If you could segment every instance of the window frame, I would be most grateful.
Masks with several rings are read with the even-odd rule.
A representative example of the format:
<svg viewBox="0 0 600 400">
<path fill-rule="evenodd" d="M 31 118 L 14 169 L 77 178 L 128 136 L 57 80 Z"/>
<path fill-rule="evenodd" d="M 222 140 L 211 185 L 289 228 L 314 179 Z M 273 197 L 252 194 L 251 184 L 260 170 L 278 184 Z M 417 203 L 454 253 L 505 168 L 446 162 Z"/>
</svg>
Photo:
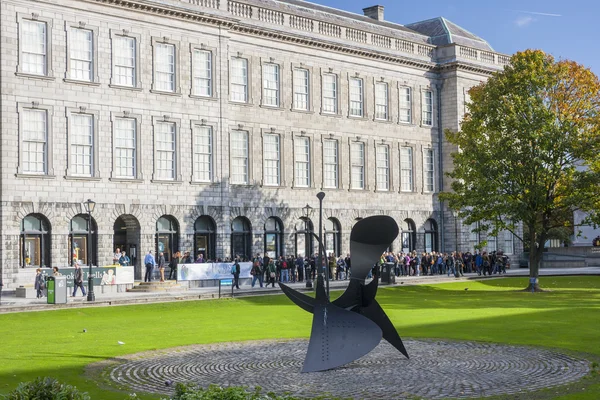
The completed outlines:
<svg viewBox="0 0 600 400">
<path fill-rule="evenodd" d="M 362 191 L 367 189 L 366 180 L 366 146 L 365 142 L 359 141 L 350 141 L 350 190 L 358 190 Z M 354 170 L 356 168 L 360 168 L 361 170 L 359 174 L 358 179 L 359 186 L 355 186 L 355 178 L 356 176 Z M 355 153 L 356 147 L 360 147 L 360 152 L 362 152 L 362 161 L 360 164 L 360 155 L 357 161 L 357 154 Z"/>
<path fill-rule="evenodd" d="M 53 158 L 53 148 L 52 141 L 53 137 L 52 132 L 54 112 L 53 106 L 35 104 L 18 102 L 17 107 L 18 118 L 19 152 L 17 170 L 17 176 L 38 177 L 54 177 Z M 46 112 L 46 143 L 45 166 L 46 173 L 42 174 L 32 173 L 24 171 L 23 152 L 23 148 L 22 144 L 23 140 L 23 129 L 25 121 L 24 121 L 23 116 L 26 110 L 40 110 Z"/>
<path fill-rule="evenodd" d="M 76 23 L 70 23 L 66 20 L 65 25 L 65 30 L 67 37 L 66 49 L 67 59 L 66 66 L 65 81 L 82 84 L 95 85 L 100 85 L 98 62 L 98 36 L 99 28 L 82 22 Z M 91 53 L 92 58 L 91 63 L 91 76 L 90 80 L 86 80 L 78 79 L 73 76 L 73 71 L 71 65 L 71 52 L 73 45 L 73 38 L 72 31 L 74 29 L 91 31 L 92 46 Z"/>
<path fill-rule="evenodd" d="M 433 148 L 424 148 L 423 151 L 423 193 L 436 193 L 435 186 L 436 181 L 435 174 L 435 168 L 436 164 L 435 157 L 435 152 Z M 431 155 L 431 172 L 425 167 L 430 164 L 426 162 L 429 151 Z M 428 183 L 427 173 L 431 173 L 431 190 L 429 190 Z"/>
<path fill-rule="evenodd" d="M 435 98 L 434 93 L 432 89 L 422 89 L 421 94 L 421 126 L 434 127 L 434 104 Z M 427 98 L 427 94 L 429 94 L 431 98 L 430 110 L 426 109 L 427 105 L 426 102 Z M 426 115 L 430 115 L 430 121 L 426 120 Z"/>
<path fill-rule="evenodd" d="M 400 148 L 400 191 L 406 193 L 415 192 L 414 171 L 414 148 L 409 145 L 401 145 Z M 409 170 L 410 172 L 409 177 L 410 189 L 405 188 L 404 184 L 406 184 L 403 172 L 408 169 L 402 167 L 405 165 L 407 165 L 411 168 Z M 409 158 L 408 163 L 409 164 L 405 164 L 405 157 L 406 157 L 403 153 L 404 149 L 409 150 Z"/>
<path fill-rule="evenodd" d="M 281 160 L 282 139 L 282 135 L 278 133 L 272 132 L 263 132 L 262 137 L 262 152 L 263 174 L 263 186 L 275 187 L 282 186 L 282 182 L 283 170 Z M 266 147 L 268 143 L 266 139 L 268 137 L 277 137 L 277 158 L 275 159 L 271 158 L 267 159 L 267 154 Z M 277 168 L 276 183 L 269 183 L 267 179 L 267 161 L 275 161 Z"/>
<path fill-rule="evenodd" d="M 152 140 L 153 146 L 153 169 L 152 182 L 168 183 L 175 182 L 182 182 L 181 165 L 181 120 L 177 118 L 172 118 L 168 116 L 152 116 L 152 132 L 153 136 Z M 174 158 L 174 166 L 175 170 L 173 179 L 164 178 L 159 176 L 157 168 L 157 156 L 158 152 L 157 143 L 157 126 L 165 123 L 174 124 L 175 129 Z"/>
<path fill-rule="evenodd" d="M 321 72 L 321 114 L 326 115 L 340 115 L 340 105 L 339 103 L 340 99 L 339 74 L 332 72 Z M 335 88 L 334 97 L 325 97 L 325 81 L 326 77 L 334 77 Z M 325 98 L 333 99 L 334 111 L 325 111 Z"/>
<path fill-rule="evenodd" d="M 18 47 L 16 73 L 17 75 L 41 79 L 54 79 L 53 60 L 52 55 L 53 19 L 51 18 L 42 17 L 35 13 L 28 14 L 22 13 L 17 13 L 17 23 Z M 45 70 L 43 74 L 37 74 L 29 72 L 25 72 L 23 68 L 24 64 L 23 49 L 24 40 L 23 39 L 23 28 L 24 21 L 29 21 L 39 23 L 45 23 Z"/>
<path fill-rule="evenodd" d="M 398 98 L 398 112 L 399 110 L 398 119 L 399 124 L 413 124 L 413 91 L 412 87 L 404 85 L 399 85 L 398 89 L 399 93 Z M 404 96 L 408 95 L 408 99 L 407 103 L 402 101 L 402 97 L 403 93 L 402 92 L 404 89 Z M 408 120 L 403 120 L 403 110 L 408 112 Z"/>
<path fill-rule="evenodd" d="M 338 139 L 332 138 L 322 138 L 322 160 L 323 176 L 323 180 L 322 187 L 328 189 L 339 189 L 341 185 L 340 184 L 340 150 L 339 152 L 340 144 Z M 335 163 L 326 163 L 326 157 L 325 153 L 326 149 L 325 143 L 335 143 Z M 327 185 L 326 170 L 326 165 L 333 165 L 335 168 L 335 178 L 336 182 L 333 186 Z"/>
<path fill-rule="evenodd" d="M 376 164 L 376 191 L 388 192 L 391 190 L 391 186 L 390 167 L 391 166 L 390 159 L 390 146 L 381 142 L 380 144 L 376 144 L 375 152 Z M 386 156 L 386 166 L 382 168 L 379 154 L 379 148 L 385 148 Z M 386 184 L 384 188 L 381 183 L 379 171 L 385 167 L 385 174 Z"/>
<path fill-rule="evenodd" d="M 204 44 L 198 45 L 190 44 L 190 58 L 191 64 L 190 75 L 191 79 L 190 88 L 190 97 L 207 99 L 210 98 L 216 98 L 215 81 L 216 72 L 215 63 L 216 57 L 216 49 L 211 47 L 205 46 Z M 209 81 L 210 95 L 198 94 L 194 91 L 197 89 L 195 71 L 197 62 L 195 56 L 196 51 L 209 53 L 210 57 L 210 76 Z"/>
<path fill-rule="evenodd" d="M 389 86 L 388 82 L 383 80 L 379 81 L 374 81 L 374 121 L 390 121 L 390 95 Z M 383 105 L 378 102 L 378 87 L 382 86 L 385 88 L 385 104 Z M 385 117 L 383 118 L 378 117 L 378 107 L 385 107 Z"/>
<path fill-rule="evenodd" d="M 232 185 L 250 185 L 251 179 L 251 161 L 250 157 L 251 151 L 251 135 L 249 130 L 243 129 L 235 128 L 230 130 L 229 141 L 230 154 L 229 161 L 229 183 Z M 233 152 L 233 134 L 241 133 L 245 134 L 246 144 L 246 152 L 245 157 L 234 157 Z M 233 181 L 233 162 L 234 158 L 238 159 L 245 158 L 245 181 Z"/>
<path fill-rule="evenodd" d="M 301 65 L 299 66 L 292 65 L 292 110 L 297 111 L 306 112 L 310 112 L 312 109 L 311 92 L 311 83 L 312 71 L 310 68 Z M 296 81 L 297 75 L 296 75 L 298 71 L 304 71 L 306 75 L 306 108 L 298 108 L 296 100 L 296 86 L 297 88 Z M 299 94 L 303 95 L 302 93 Z"/>
<path fill-rule="evenodd" d="M 100 174 L 99 161 L 99 111 L 95 110 L 89 110 L 84 107 L 78 108 L 66 108 L 67 128 L 67 164 L 66 177 L 71 178 L 89 180 L 97 180 L 101 178 Z M 73 116 L 76 115 L 90 115 L 92 118 L 92 144 L 91 155 L 92 159 L 91 172 L 91 176 L 83 175 L 79 175 L 74 172 L 72 160 L 73 152 L 72 154 Z"/>
<path fill-rule="evenodd" d="M 250 62 L 249 58 L 240 55 L 236 56 L 231 56 L 229 60 L 229 101 L 234 103 L 241 104 L 251 104 L 250 87 L 250 78 L 251 74 L 250 67 Z M 245 61 L 245 68 L 246 72 L 244 84 L 238 83 L 234 83 L 232 78 L 233 76 L 234 65 L 233 60 L 241 60 Z M 231 89 L 235 86 L 238 87 L 243 87 L 245 88 L 244 92 L 245 98 L 244 100 L 238 100 L 233 98 L 234 91 Z"/>
<path fill-rule="evenodd" d="M 274 108 L 282 108 L 281 81 L 282 83 L 281 74 L 282 70 L 281 65 L 273 61 L 265 62 L 261 61 L 261 105 L 265 107 Z M 265 70 L 265 66 L 270 67 L 275 67 L 276 76 L 275 89 L 266 87 Z M 266 102 L 266 95 L 267 91 L 275 91 L 276 97 L 275 95 L 276 104 L 270 104 Z"/>
<path fill-rule="evenodd" d="M 365 118 L 365 80 L 359 76 L 348 76 L 348 117 L 353 118 Z M 359 83 L 359 91 L 360 101 L 352 100 L 354 88 L 352 84 L 357 82 Z M 359 114 L 354 114 L 352 104 L 356 103 L 360 104 Z"/>
<path fill-rule="evenodd" d="M 312 174 L 312 141 L 310 137 L 303 135 L 294 136 L 294 187 L 301 188 L 308 188 L 312 187 L 312 181 L 313 183 Z M 298 167 L 297 169 L 298 163 L 302 164 L 306 164 L 307 172 L 307 184 L 305 185 L 298 183 Z M 306 146 L 302 145 L 303 148 L 304 146 L 307 150 L 306 156 L 307 154 L 308 161 L 298 161 L 298 156 L 297 149 L 299 145 L 300 140 L 307 142 Z"/>
<path fill-rule="evenodd" d="M 142 86 L 140 64 L 141 35 L 139 34 L 132 33 L 125 29 L 121 30 L 111 29 L 110 34 L 111 46 L 110 50 L 111 54 L 111 77 L 109 86 L 114 88 L 134 90 L 142 90 Z M 125 38 L 132 39 L 135 47 L 133 52 L 134 56 L 133 65 L 134 79 L 133 86 L 124 85 L 116 81 L 115 74 L 115 39 L 120 38 Z"/>
<path fill-rule="evenodd" d="M 181 95 L 180 78 L 180 47 L 178 41 L 171 40 L 166 37 L 161 38 L 151 37 L 152 55 L 152 87 L 151 92 L 155 93 L 171 95 Z M 172 46 L 173 50 L 173 90 L 167 90 L 158 88 L 157 75 L 158 72 L 156 68 L 157 52 L 158 46 L 165 46 L 163 45 Z"/>
<path fill-rule="evenodd" d="M 139 180 L 143 179 L 142 167 L 141 144 L 140 138 L 141 136 L 141 128 L 142 114 L 133 114 L 126 112 L 111 112 L 111 135 L 113 143 L 112 147 L 113 161 L 111 176 L 111 180 L 124 180 L 128 181 L 135 180 Z M 116 119 L 131 119 L 135 121 L 135 142 L 136 146 L 134 151 L 135 157 L 135 175 L 131 178 L 121 176 L 117 174 L 117 154 L 116 150 L 117 148 L 116 144 L 117 140 L 116 135 Z"/>
<path fill-rule="evenodd" d="M 215 159 L 215 127 L 213 124 L 209 124 L 204 121 L 192 120 L 191 123 L 192 145 L 191 152 L 192 150 L 192 175 L 191 179 L 192 183 L 206 183 L 206 184 L 214 182 L 215 178 L 215 167 L 214 163 Z M 210 142 L 209 165 L 209 179 L 207 180 L 200 179 L 196 169 L 197 157 L 198 154 L 206 154 L 204 153 L 196 152 L 196 143 L 197 145 L 196 130 L 199 127 L 209 129 Z"/>
</svg>

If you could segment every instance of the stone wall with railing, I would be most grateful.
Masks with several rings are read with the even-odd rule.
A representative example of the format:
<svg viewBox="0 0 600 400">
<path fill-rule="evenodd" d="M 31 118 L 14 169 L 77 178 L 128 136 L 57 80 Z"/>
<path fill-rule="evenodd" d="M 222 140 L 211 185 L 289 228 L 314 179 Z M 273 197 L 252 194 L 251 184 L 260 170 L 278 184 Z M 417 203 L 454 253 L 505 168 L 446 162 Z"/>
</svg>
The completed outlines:
<svg viewBox="0 0 600 400">
<path fill-rule="evenodd" d="M 344 40 L 350 44 L 354 43 L 364 47 L 371 47 L 373 51 L 388 51 L 402 55 L 413 57 L 430 62 L 436 62 L 442 64 L 457 61 L 479 64 L 483 67 L 488 66 L 492 69 L 498 69 L 509 63 L 510 56 L 456 44 L 438 47 L 401 38 L 390 35 L 373 32 L 356 27 L 356 25 L 352 27 L 315 18 L 311 16 L 301 15 L 302 10 L 299 6 L 299 15 L 268 8 L 239 0 L 178 0 L 200 8 L 200 12 L 209 12 L 213 10 L 219 10 L 234 18 L 238 18 L 243 22 L 255 21 L 281 27 L 289 32 L 308 33 L 315 37 L 331 38 L 335 40 Z M 360 20 L 358 25 L 366 26 L 366 22 Z M 399 30 L 397 36 L 402 36 L 404 32 Z M 341 18 L 337 17 L 334 21 L 339 22 Z M 380 26 L 374 26 L 375 30 Z M 390 33 L 393 29 L 387 29 Z"/>
</svg>

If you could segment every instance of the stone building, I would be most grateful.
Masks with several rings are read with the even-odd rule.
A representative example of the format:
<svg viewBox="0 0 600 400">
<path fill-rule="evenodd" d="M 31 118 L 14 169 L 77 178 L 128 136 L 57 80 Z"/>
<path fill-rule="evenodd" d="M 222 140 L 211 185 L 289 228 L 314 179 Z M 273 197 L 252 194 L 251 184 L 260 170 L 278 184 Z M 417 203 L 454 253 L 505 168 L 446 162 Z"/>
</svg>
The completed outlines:
<svg viewBox="0 0 600 400">
<path fill-rule="evenodd" d="M 444 129 L 457 129 L 465 108 L 468 89 L 504 66 L 510 57 L 494 52 L 487 42 L 442 17 L 402 26 L 385 20 L 383 6 L 364 8 L 364 16 L 297 0 L 2 0 L 1 5 L 2 88 L 1 207 L 0 263 L 5 289 L 32 282 L 34 266 L 68 266 L 74 256 L 80 264 L 111 265 L 115 247 L 126 248 L 139 267 L 145 252 L 163 250 L 169 258 L 175 250 L 187 250 L 213 260 L 231 255 L 313 253 L 316 247 L 309 233 L 318 228 L 318 191 L 324 191 L 325 248 L 338 254 L 348 252 L 349 233 L 356 219 L 382 213 L 395 217 L 402 231 L 392 250 L 464 250 L 481 240 L 455 219 L 438 200 L 438 193 L 449 186 L 443 173 L 451 167 L 451 147 L 444 139 Z M 515 244 L 506 236 L 494 244 L 512 254 Z M 90 225 L 83 204 L 88 198 L 96 202 Z"/>
</svg>

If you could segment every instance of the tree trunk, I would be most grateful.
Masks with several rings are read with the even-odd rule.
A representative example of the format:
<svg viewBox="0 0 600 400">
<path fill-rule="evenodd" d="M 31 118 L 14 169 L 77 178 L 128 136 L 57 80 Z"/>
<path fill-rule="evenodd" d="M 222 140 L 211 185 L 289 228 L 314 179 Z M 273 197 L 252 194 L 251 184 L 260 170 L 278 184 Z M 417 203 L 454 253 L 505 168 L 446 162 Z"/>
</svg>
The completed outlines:
<svg viewBox="0 0 600 400">
<path fill-rule="evenodd" d="M 544 243 L 538 244 L 536 241 L 537 237 L 536 233 L 530 231 L 531 238 L 530 243 L 529 265 L 530 277 L 528 286 L 524 291 L 533 292 L 540 292 L 545 291 L 539 287 L 539 271 L 540 265 L 543 255 Z"/>
</svg>

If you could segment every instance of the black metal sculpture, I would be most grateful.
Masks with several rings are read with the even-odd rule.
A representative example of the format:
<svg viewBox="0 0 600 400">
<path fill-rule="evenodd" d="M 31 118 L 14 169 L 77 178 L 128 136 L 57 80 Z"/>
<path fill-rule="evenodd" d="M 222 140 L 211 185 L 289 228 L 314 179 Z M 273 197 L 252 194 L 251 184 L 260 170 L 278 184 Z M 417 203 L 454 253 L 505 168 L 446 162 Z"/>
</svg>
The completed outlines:
<svg viewBox="0 0 600 400">
<path fill-rule="evenodd" d="M 322 371 L 335 368 L 353 361 L 367 354 L 378 345 L 382 337 L 408 358 L 408 354 L 395 328 L 375 298 L 379 278 L 376 273 L 368 285 L 365 281 L 372 267 L 397 236 L 399 232 L 398 226 L 392 217 L 385 216 L 372 216 L 358 221 L 351 230 L 350 249 L 352 257 L 352 275 L 348 288 L 338 299 L 330 302 L 324 287 L 323 274 L 318 275 L 315 299 L 303 294 L 280 282 L 283 291 L 292 301 L 303 309 L 314 314 L 309 345 L 302 372 Z"/>
</svg>

